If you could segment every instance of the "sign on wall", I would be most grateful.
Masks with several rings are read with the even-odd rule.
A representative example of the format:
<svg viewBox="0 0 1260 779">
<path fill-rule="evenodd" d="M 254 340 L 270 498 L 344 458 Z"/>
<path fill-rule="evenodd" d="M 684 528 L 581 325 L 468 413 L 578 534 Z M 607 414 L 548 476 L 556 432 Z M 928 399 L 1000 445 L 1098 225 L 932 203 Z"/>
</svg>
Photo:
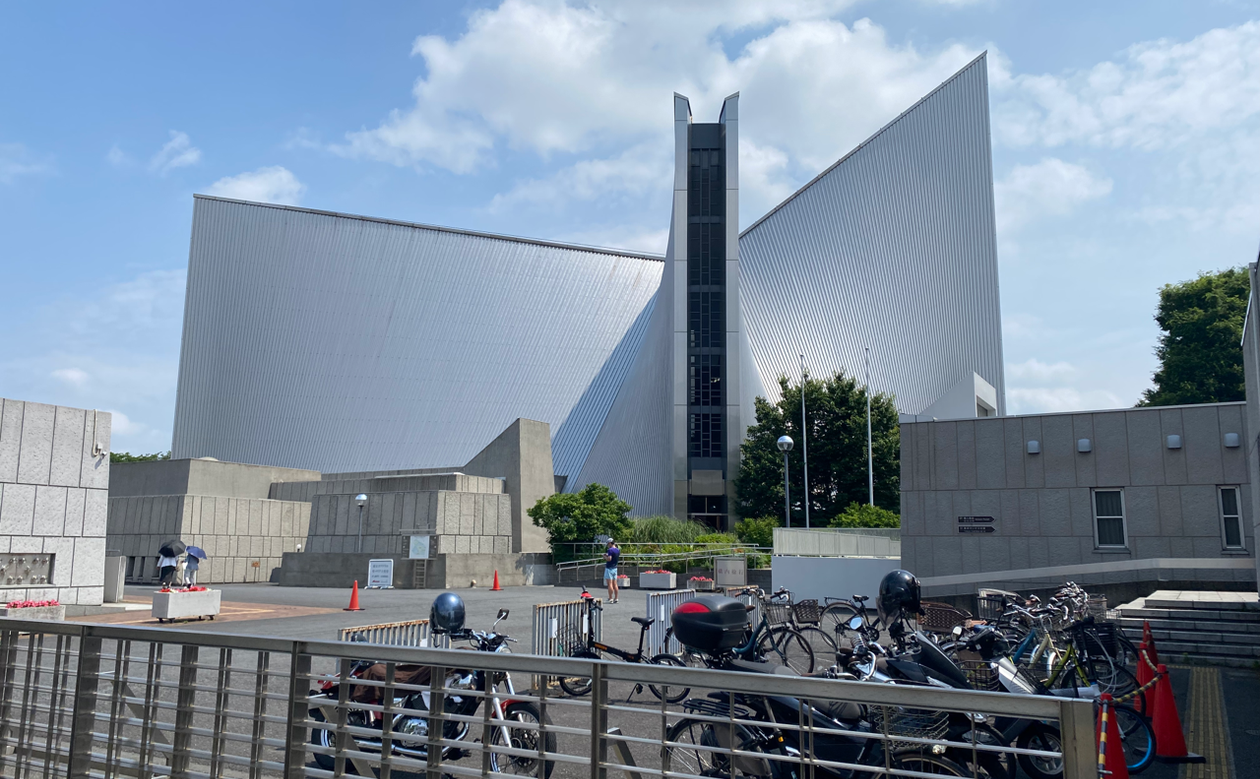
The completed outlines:
<svg viewBox="0 0 1260 779">
<path fill-rule="evenodd" d="M 746 557 L 742 556 L 718 557 L 714 558 L 714 578 L 716 586 L 746 586 Z"/>
<path fill-rule="evenodd" d="M 973 534 L 994 533 L 996 528 L 992 525 L 995 521 L 993 517 L 989 516 L 957 516 L 958 533 L 963 534 Z"/>
<path fill-rule="evenodd" d="M 367 588 L 393 588 L 394 559 L 373 559 L 368 562 Z"/>
<path fill-rule="evenodd" d="M 423 536 L 413 535 L 409 537 L 409 559 L 428 559 L 430 547 L 430 536 L 425 535 Z"/>
</svg>

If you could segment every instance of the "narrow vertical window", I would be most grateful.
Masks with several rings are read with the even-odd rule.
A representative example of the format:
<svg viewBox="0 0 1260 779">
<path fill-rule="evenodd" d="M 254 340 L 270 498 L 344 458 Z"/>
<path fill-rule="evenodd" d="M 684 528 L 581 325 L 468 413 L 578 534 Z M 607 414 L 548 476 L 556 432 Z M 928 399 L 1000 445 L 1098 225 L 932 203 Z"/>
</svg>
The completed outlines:
<svg viewBox="0 0 1260 779">
<path fill-rule="evenodd" d="M 1237 487 L 1221 487 L 1219 491 L 1222 522 L 1222 538 L 1224 550 L 1244 550 L 1242 531 L 1242 521 L 1240 511 L 1240 504 Z"/>
<path fill-rule="evenodd" d="M 1123 490 L 1094 490 L 1096 548 L 1123 548 L 1127 547 L 1123 495 Z"/>
</svg>

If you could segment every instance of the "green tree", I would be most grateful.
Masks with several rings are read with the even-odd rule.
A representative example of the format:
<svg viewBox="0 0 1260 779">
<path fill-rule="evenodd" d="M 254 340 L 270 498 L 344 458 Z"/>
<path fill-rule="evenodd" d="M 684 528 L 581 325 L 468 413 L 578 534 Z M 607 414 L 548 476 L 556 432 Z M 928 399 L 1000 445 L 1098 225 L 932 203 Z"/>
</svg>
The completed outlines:
<svg viewBox="0 0 1260 779">
<path fill-rule="evenodd" d="M 781 526 L 781 521 L 775 515 L 757 518 L 749 518 L 737 522 L 734 528 L 736 534 L 740 541 L 753 546 L 762 547 L 773 547 L 773 529 Z"/>
<path fill-rule="evenodd" d="M 825 527 L 852 502 L 867 502 L 866 389 L 853 378 L 839 372 L 826 379 L 809 378 L 804 387 L 808 416 L 809 494 L 811 526 Z M 791 526 L 804 526 L 800 386 L 780 377 L 780 400 L 773 404 L 761 397 L 755 399 L 756 423 L 748 429 L 747 438 L 741 448 L 741 462 L 736 484 L 741 516 L 782 516 L 784 511 L 783 457 L 775 442 L 784 433 L 794 439 L 795 445 L 789 456 Z M 891 395 L 876 393 L 871 396 L 872 433 L 876 505 L 891 510 L 899 509 L 899 439 L 898 414 Z"/>
<path fill-rule="evenodd" d="M 1163 332 L 1155 350 L 1161 366 L 1153 375 L 1153 387 L 1145 391 L 1138 406 L 1152 406 L 1237 401 L 1245 399 L 1242 350 L 1240 344 L 1249 294 L 1249 276 L 1244 268 L 1232 268 L 1215 273 L 1201 273 L 1196 279 L 1164 286 L 1160 291 L 1155 319 Z"/>
<path fill-rule="evenodd" d="M 127 452 L 110 452 L 110 463 L 117 463 L 163 461 L 171 459 L 171 451 L 161 453 L 141 454 L 133 455 Z"/>
<path fill-rule="evenodd" d="M 900 528 L 900 519 L 898 514 L 880 507 L 867 504 L 854 502 L 849 505 L 845 510 L 831 521 L 830 527 L 837 528 Z"/>
<path fill-rule="evenodd" d="M 627 515 L 632 507 L 604 485 L 591 482 L 578 493 L 558 493 L 540 500 L 526 512 L 536 525 L 548 532 L 554 560 L 560 562 L 572 559 L 572 547 L 565 544 L 592 542 L 599 536 L 624 537 L 631 527 L 631 521 Z"/>
</svg>

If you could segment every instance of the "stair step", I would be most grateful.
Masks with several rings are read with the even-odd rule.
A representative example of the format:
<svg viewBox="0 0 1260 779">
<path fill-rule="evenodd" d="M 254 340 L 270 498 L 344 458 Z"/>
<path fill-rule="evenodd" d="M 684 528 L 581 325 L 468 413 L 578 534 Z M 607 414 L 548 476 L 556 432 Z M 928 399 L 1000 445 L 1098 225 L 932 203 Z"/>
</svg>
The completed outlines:
<svg viewBox="0 0 1260 779">
<path fill-rule="evenodd" d="M 1233 645 L 1260 646 L 1260 641 L 1254 634 L 1232 633 L 1220 633 L 1208 631 L 1186 630 L 1157 630 L 1153 628 L 1151 632 L 1159 647 L 1167 641 L 1206 645 Z"/>
<path fill-rule="evenodd" d="M 1190 628 L 1212 634 L 1229 633 L 1251 636 L 1252 640 L 1260 640 L 1260 622 L 1253 623 L 1210 620 L 1188 620 L 1151 618 L 1146 620 L 1126 617 L 1121 617 L 1117 622 L 1125 632 L 1133 630 L 1141 631 L 1145 622 L 1150 624 L 1152 630 L 1185 630 Z"/>
<path fill-rule="evenodd" d="M 1197 600 L 1175 599 L 1164 599 L 1149 596 L 1144 599 L 1145 607 L 1159 609 L 1179 609 L 1245 611 L 1257 611 L 1259 606 L 1254 602 Z"/>
<path fill-rule="evenodd" d="M 1118 614 L 1124 618 L 1145 619 L 1209 620 L 1251 623 L 1260 623 L 1260 612 L 1245 610 L 1225 610 L 1191 609 L 1180 608 L 1174 609 L 1121 607 Z"/>
<path fill-rule="evenodd" d="M 1169 641 L 1159 642 L 1157 637 L 1157 647 L 1162 663 L 1179 662 L 1180 656 L 1186 655 L 1191 658 L 1208 657 L 1230 657 L 1260 661 L 1260 646 L 1252 645 L 1213 644 L 1205 642 L 1189 642 Z"/>
</svg>

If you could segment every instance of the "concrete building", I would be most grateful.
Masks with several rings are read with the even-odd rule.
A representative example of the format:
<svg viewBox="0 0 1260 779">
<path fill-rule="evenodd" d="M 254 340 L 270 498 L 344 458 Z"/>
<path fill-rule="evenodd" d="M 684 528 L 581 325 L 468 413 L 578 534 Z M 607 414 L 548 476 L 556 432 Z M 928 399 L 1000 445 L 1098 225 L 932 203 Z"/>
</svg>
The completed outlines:
<svg viewBox="0 0 1260 779">
<path fill-rule="evenodd" d="M 641 514 L 674 514 L 726 525 L 734 514 L 731 485 L 756 395 L 775 395 L 780 374 L 797 377 L 802 353 L 813 375 L 860 372 L 869 345 L 881 389 L 895 394 L 901 412 L 918 415 L 953 388 L 980 377 L 993 413 L 1005 413 L 985 56 L 981 56 L 744 231 L 738 226 L 738 94 L 727 98 L 715 123 L 694 123 L 686 97 L 673 98 L 675 162 L 668 243 L 665 257 L 201 196 L 195 199 L 173 449 L 175 457 L 263 463 L 330 473 L 433 470 L 470 462 L 484 442 L 522 416 L 549 424 L 552 473 L 568 491 L 596 482 L 610 486 Z M 976 416 L 976 395 L 960 406 L 964 417 Z M 517 515 L 531 503 L 522 497 L 512 505 Z"/>
<path fill-rule="evenodd" d="M 930 597 L 974 593 L 978 586 L 1026 590 L 1073 581 L 1126 598 L 1169 587 L 1238 589 L 1255 587 L 1255 520 L 1246 442 L 1255 442 L 1244 402 L 901 424 L 902 557 L 905 567 L 920 576 Z"/>
<path fill-rule="evenodd" d="M 1243 446 L 1247 457 L 1250 503 L 1252 510 L 1251 525 L 1253 538 L 1260 537 L 1260 511 L 1256 511 L 1256 507 L 1260 507 L 1260 298 L 1260 272 L 1258 263 L 1250 263 L 1248 267 L 1250 283 L 1250 292 L 1244 325 L 1242 344 L 1246 393 L 1246 425 L 1251 434 L 1243 437 Z M 1260 555 L 1254 555 L 1256 559 L 1256 579 L 1260 584 Z"/>
<path fill-rule="evenodd" d="M 112 419 L 109 413 L 0 398 L 0 597 L 4 601 L 55 599 L 68 606 L 99 606 L 103 601 L 107 499 L 110 482 L 109 446 Z"/>
</svg>

